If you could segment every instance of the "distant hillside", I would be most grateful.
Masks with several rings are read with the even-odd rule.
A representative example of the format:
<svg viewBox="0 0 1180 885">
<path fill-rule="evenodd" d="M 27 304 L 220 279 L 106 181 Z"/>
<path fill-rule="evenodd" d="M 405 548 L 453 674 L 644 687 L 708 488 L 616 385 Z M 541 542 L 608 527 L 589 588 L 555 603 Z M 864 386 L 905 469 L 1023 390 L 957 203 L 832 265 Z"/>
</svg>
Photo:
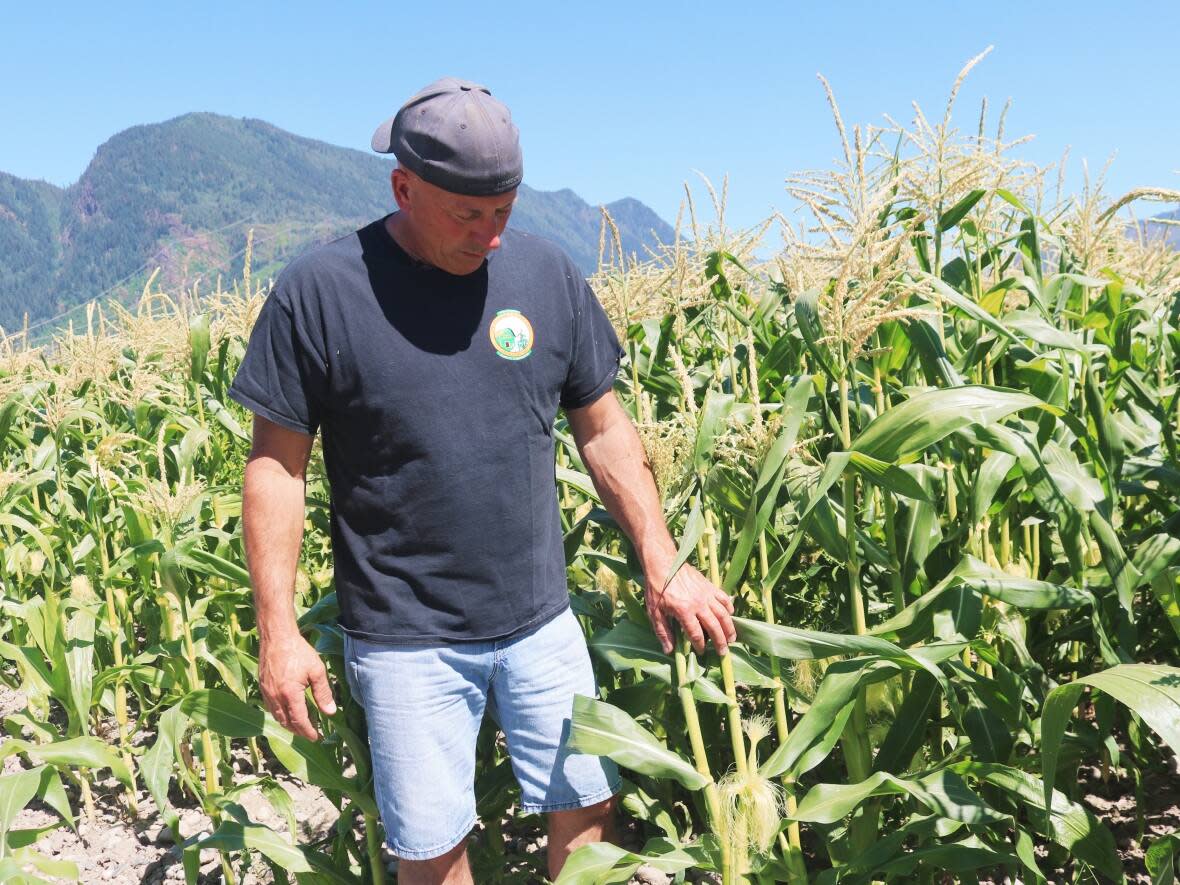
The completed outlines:
<svg viewBox="0 0 1180 885">
<path fill-rule="evenodd" d="M 1149 237 L 1153 240 L 1157 238 L 1163 238 L 1174 248 L 1180 249 L 1180 208 L 1157 216 L 1143 222 Z M 1176 222 L 1175 224 L 1161 224 L 1155 219 L 1164 219 Z"/>
<path fill-rule="evenodd" d="M 262 121 L 195 112 L 163 123 L 129 128 L 102 144 L 78 182 L 65 189 L 0 173 L 0 326 L 10 331 L 20 327 L 26 311 L 31 323 L 51 317 L 103 293 L 129 300 L 137 296 L 151 270 L 161 267 L 160 286 L 171 290 L 196 283 L 210 287 L 219 275 L 226 281 L 239 277 L 247 229 L 255 229 L 254 275 L 273 274 L 294 255 L 390 211 L 393 205 L 388 183 L 389 159 L 297 136 Z M 516 227 L 559 242 L 586 273 L 592 272 L 598 259 L 599 211 L 568 190 L 541 192 L 522 185 L 511 222 Z M 625 250 L 642 254 L 644 244 L 672 239 L 672 229 L 649 208 L 631 198 L 607 205 L 619 225 Z"/>
</svg>

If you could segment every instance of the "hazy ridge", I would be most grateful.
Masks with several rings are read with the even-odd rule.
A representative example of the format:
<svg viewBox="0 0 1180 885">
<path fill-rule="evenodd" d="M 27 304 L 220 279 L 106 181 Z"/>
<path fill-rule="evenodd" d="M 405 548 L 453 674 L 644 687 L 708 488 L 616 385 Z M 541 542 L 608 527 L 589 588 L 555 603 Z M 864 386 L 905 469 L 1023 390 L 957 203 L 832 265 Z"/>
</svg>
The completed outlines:
<svg viewBox="0 0 1180 885">
<path fill-rule="evenodd" d="M 342 234 L 390 210 L 389 159 L 298 136 L 263 121 L 194 112 L 166 122 L 127 128 L 101 145 L 79 181 L 66 188 L 0 173 L 0 325 L 11 332 L 22 325 L 26 312 L 31 323 L 54 317 L 101 294 L 128 300 L 137 296 L 152 269 L 161 268 L 160 285 L 172 291 L 187 285 L 211 286 L 219 275 L 227 281 L 239 275 L 247 230 L 255 229 L 254 274 L 272 274 L 290 258 L 314 244 Z M 538 191 L 522 185 L 512 225 L 557 241 L 588 274 L 598 259 L 600 212 L 570 190 Z M 641 202 L 628 198 L 607 205 L 619 227 L 625 251 L 642 253 L 644 245 L 672 239 L 672 228 Z"/>
</svg>

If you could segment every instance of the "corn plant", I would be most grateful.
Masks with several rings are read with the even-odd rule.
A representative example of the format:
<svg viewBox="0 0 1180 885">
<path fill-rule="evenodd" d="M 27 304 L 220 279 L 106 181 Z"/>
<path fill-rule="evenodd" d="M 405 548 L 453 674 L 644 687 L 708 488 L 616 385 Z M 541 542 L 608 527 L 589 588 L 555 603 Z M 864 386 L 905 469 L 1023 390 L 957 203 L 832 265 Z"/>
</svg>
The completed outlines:
<svg viewBox="0 0 1180 885">
<path fill-rule="evenodd" d="M 1013 159 L 1002 125 L 963 135 L 950 122 L 958 86 L 977 58 L 959 76 L 941 121 L 848 130 L 829 91 L 842 157 L 835 168 L 787 181 L 806 220 L 795 227 L 779 217 L 750 232 L 724 229 L 724 195 L 713 194 L 715 224 L 701 226 L 690 193 L 684 234 L 648 263 L 624 259 L 617 237 L 594 283 L 626 346 L 616 391 L 636 421 L 678 542 L 678 563 L 691 562 L 735 597 L 739 640 L 725 657 L 695 654 L 683 638 L 666 655 L 649 628 L 637 555 L 600 503 L 562 417 L 555 428 L 556 470 L 573 604 L 595 657 L 601 699 L 579 698 L 571 712 L 570 746 L 615 758 L 627 773 L 621 804 L 634 844 L 588 846 L 573 854 L 559 882 L 624 882 L 643 863 L 680 878 L 691 869 L 713 870 L 725 882 L 965 881 L 1007 875 L 1029 881 L 1124 879 L 1113 835 L 1082 802 L 1075 772 L 1083 759 L 1126 769 L 1139 787 L 1163 764 L 1162 743 L 1177 750 L 1180 541 L 1177 458 L 1180 260 L 1118 215 L 1134 199 L 1180 200 L 1178 193 L 1145 189 L 1111 202 L 1096 183 L 1074 199 L 1047 199 L 1046 172 Z M 296 597 L 300 627 L 329 663 L 341 712 L 318 720 L 321 743 L 290 736 L 264 712 L 257 687 L 257 641 L 240 529 L 247 415 L 225 396 L 264 294 L 247 265 L 236 290 L 170 298 L 149 284 L 135 312 L 91 310 L 85 331 L 63 333 L 48 351 L 0 335 L 0 678 L 24 695 L 26 707 L 7 716 L 0 757 L 20 757 L 22 771 L 0 777 L 0 872 L 17 882 L 77 875 L 36 852 L 37 833 L 12 828 L 21 808 L 36 797 L 70 827 L 112 788 L 129 818 L 153 808 L 172 829 L 190 882 L 212 856 L 229 882 L 260 858 L 280 881 L 377 883 L 386 878 L 363 719 L 342 678 L 322 458 L 314 452 Z M 535 825 L 514 815 L 510 761 L 489 727 L 478 740 L 476 797 L 485 827 L 469 848 L 479 880 L 529 882 L 544 865 L 509 849 L 508 836 Z M 281 772 L 320 788 L 339 812 L 329 833 L 300 842 Z M 1177 836 L 1147 844 L 1147 866 L 1159 881 L 1171 881 Z M 240 797 L 258 789 L 289 825 L 275 830 L 249 818 Z M 213 822 L 208 836 L 182 831 L 178 806 L 200 807 Z M 769 260 L 771 230 L 784 240 Z"/>
</svg>

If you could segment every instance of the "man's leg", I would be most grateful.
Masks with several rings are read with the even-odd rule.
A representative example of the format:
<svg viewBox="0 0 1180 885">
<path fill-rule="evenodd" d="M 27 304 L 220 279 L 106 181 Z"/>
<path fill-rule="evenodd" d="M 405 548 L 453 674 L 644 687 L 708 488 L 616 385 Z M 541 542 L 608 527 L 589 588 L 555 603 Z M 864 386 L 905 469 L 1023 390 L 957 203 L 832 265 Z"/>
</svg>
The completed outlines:
<svg viewBox="0 0 1180 885">
<path fill-rule="evenodd" d="M 465 851 L 466 838 L 476 820 L 474 787 L 476 742 L 487 699 L 487 687 L 493 665 L 492 643 L 411 646 L 375 643 L 348 637 L 345 644 L 346 672 L 355 697 L 365 707 L 375 792 L 389 847 L 398 858 L 402 882 L 443 883 L 471 883 Z"/>
<path fill-rule="evenodd" d="M 442 856 L 428 860 L 417 861 L 399 860 L 398 865 L 397 878 L 399 885 L 474 885 L 470 868 L 468 863 L 465 843 L 461 843 Z"/>
<path fill-rule="evenodd" d="M 497 644 L 498 667 L 491 681 L 488 707 L 505 734 L 513 770 L 522 792 L 521 812 L 546 814 L 549 828 L 549 870 L 555 874 L 573 849 L 585 843 L 609 839 L 613 803 L 609 801 L 620 787 L 618 768 L 609 758 L 569 751 L 567 744 L 575 695 L 595 696 L 596 685 L 583 631 L 575 615 L 568 608 L 556 618 L 522 637 Z"/>
<path fill-rule="evenodd" d="M 550 878 L 555 880 L 571 853 L 579 847 L 596 842 L 611 841 L 614 837 L 615 796 L 602 802 L 583 808 L 547 813 L 548 843 L 548 869 Z"/>
</svg>

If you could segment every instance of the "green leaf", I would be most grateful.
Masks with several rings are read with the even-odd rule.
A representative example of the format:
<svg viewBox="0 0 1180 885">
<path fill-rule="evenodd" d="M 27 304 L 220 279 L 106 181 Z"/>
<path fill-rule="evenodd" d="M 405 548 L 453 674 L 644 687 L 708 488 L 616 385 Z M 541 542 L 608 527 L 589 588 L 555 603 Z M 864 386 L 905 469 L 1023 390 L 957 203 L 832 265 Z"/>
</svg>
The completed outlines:
<svg viewBox="0 0 1180 885">
<path fill-rule="evenodd" d="M 1007 792 L 1021 801 L 1030 811 L 1030 821 L 1038 831 L 1064 847 L 1073 855 L 1116 881 L 1122 881 L 1122 865 L 1117 853 L 1113 836 L 1086 808 L 1070 800 L 1059 791 L 1054 791 L 1031 774 L 1008 766 L 977 762 L 962 762 L 951 766 L 955 771 L 981 779 Z M 1050 810 L 1048 816 L 1044 813 L 1047 806 Z M 1052 795 L 1051 804 L 1045 797 Z"/>
<path fill-rule="evenodd" d="M 179 707 L 184 714 L 200 725 L 226 737 L 237 738 L 260 737 L 264 732 L 267 713 L 259 706 L 250 706 L 224 691 L 213 689 L 201 689 L 189 693 L 181 700 Z"/>
<path fill-rule="evenodd" d="M 317 786 L 343 793 L 359 804 L 368 813 L 379 814 L 374 800 L 351 779 L 344 776 L 340 764 L 325 746 L 294 734 L 281 726 L 259 706 L 250 706 L 225 691 L 206 689 L 190 692 L 180 703 L 180 709 L 196 723 L 224 736 L 238 738 L 265 736 L 272 751 L 283 766 L 296 776 Z"/>
<path fill-rule="evenodd" d="M 1010 817 L 993 809 L 971 790 L 960 776 L 944 768 L 916 779 L 904 779 L 880 770 L 860 783 L 843 785 L 831 784 L 819 784 L 811 788 L 800 802 L 796 812 L 791 818 L 798 821 L 826 824 L 833 824 L 854 811 L 864 801 L 874 796 L 905 793 L 939 816 L 969 824 L 982 824 L 1010 822 Z"/>
<path fill-rule="evenodd" d="M 1156 574 L 1151 580 L 1152 591 L 1177 636 L 1180 637 L 1180 595 L 1178 591 L 1176 578 L 1172 573 L 1165 571 Z"/>
<path fill-rule="evenodd" d="M 964 428 L 991 423 L 1026 408 L 1054 409 L 1037 398 L 1022 392 L 978 385 L 930 390 L 912 397 L 875 418 L 860 434 L 854 443 L 853 450 L 884 461 L 897 461 L 903 457 L 923 451 L 931 445 Z"/>
<path fill-rule="evenodd" d="M 646 844 L 641 853 L 635 853 L 609 843 L 600 842 L 583 845 L 570 854 L 554 885 L 603 885 L 607 883 L 626 883 L 641 865 L 647 864 L 666 874 L 674 874 L 692 868 L 711 867 L 707 854 L 702 848 L 694 846 L 683 847 L 664 839 L 653 839 Z"/>
<path fill-rule="evenodd" d="M 737 404 L 734 395 L 709 391 L 700 412 L 694 448 L 693 460 L 694 470 L 697 474 L 705 474 L 711 465 L 710 457 L 716 439 L 725 429 L 729 416 Z"/>
<path fill-rule="evenodd" d="M 875 636 L 834 634 L 792 628 L 734 616 L 733 620 L 739 640 L 748 646 L 785 659 L 800 660 L 859 654 L 876 655 L 908 669 L 921 669 L 931 674 L 940 684 L 951 708 L 956 709 L 957 700 L 937 662 L 954 653 L 945 648 L 926 654 L 920 654 L 918 649 L 904 650 L 897 645 Z"/>
<path fill-rule="evenodd" d="M 52 575 L 55 566 L 55 558 L 52 545 L 46 535 L 37 527 L 22 517 L 12 513 L 0 513 L 0 526 L 9 526 L 17 529 L 32 540 L 45 557 L 46 561 L 46 567 Z"/>
<path fill-rule="evenodd" d="M 1041 718 L 1042 764 L 1045 797 L 1051 793 L 1056 774 L 1057 761 L 1064 733 L 1084 686 L 1088 685 L 1108 694 L 1125 705 L 1151 727 L 1175 753 L 1180 753 L 1180 668 L 1161 665 L 1143 664 L 1121 664 L 1103 671 L 1086 675 L 1053 690 L 1046 697 Z"/>
<path fill-rule="evenodd" d="M 749 646 L 780 658 L 792 660 L 808 660 L 856 654 L 879 655 L 887 659 L 912 659 L 903 649 L 885 640 L 870 636 L 835 634 L 789 627 L 734 616 L 733 620 L 740 641 Z"/>
<path fill-rule="evenodd" d="M 210 344 L 210 315 L 203 312 L 193 316 L 189 323 L 190 361 L 190 377 L 195 383 L 200 381 L 206 366 Z"/>
<path fill-rule="evenodd" d="M 691 790 L 698 790 L 708 784 L 709 780 L 684 759 L 664 745 L 623 711 L 607 703 L 579 695 L 574 700 L 571 730 L 566 746 L 575 752 L 607 756 L 626 768 L 654 777 L 672 778 Z"/>
<path fill-rule="evenodd" d="M 987 867 L 996 867 L 1003 864 L 1015 864 L 1017 858 L 1010 854 L 998 852 L 976 837 L 970 836 L 960 841 L 918 848 L 879 867 L 875 872 L 889 876 L 909 877 L 920 867 L 927 870 L 935 869 L 953 873 L 964 873 Z"/>
<path fill-rule="evenodd" d="M 604 842 L 599 842 L 581 846 L 569 855 L 554 885 L 599 885 L 599 883 L 617 883 L 629 881 L 633 872 L 642 864 L 632 853 L 623 848 Z"/>
<path fill-rule="evenodd" d="M 667 580 L 663 589 L 667 588 L 679 570 L 693 553 L 699 540 L 703 534 L 706 526 L 706 522 L 702 513 L 699 500 L 695 501 L 686 521 L 683 533 L 678 547 L 676 556 L 669 569 Z"/>
<path fill-rule="evenodd" d="M 78 881 L 79 875 L 77 864 L 71 861 L 52 858 L 27 847 L 14 852 L 11 858 L 23 865 L 30 865 L 39 871 L 60 880 L 64 879 Z M 17 885 L 24 883 L 41 883 L 50 884 L 37 877 L 27 874 L 21 875 L 14 878 L 8 878 L 0 871 L 0 881 L 7 882 L 13 882 Z"/>
<path fill-rule="evenodd" d="M 116 751 L 98 738 L 82 736 L 45 744 L 35 744 L 21 740 L 9 740 L 0 746 L 0 759 L 21 752 L 37 762 L 63 767 L 91 768 L 96 769 L 109 768 L 114 776 L 125 786 L 132 788 L 131 774 L 126 764 Z"/>
<path fill-rule="evenodd" d="M 1026 609 L 1070 609 L 1093 605 L 1095 601 L 1090 591 L 1033 579 L 1014 576 L 994 568 L 967 553 L 951 575 L 949 582 L 967 587 L 977 593 L 988 595 L 1011 605 Z"/>
<path fill-rule="evenodd" d="M 970 738 L 975 755 L 984 762 L 1006 762 L 1011 754 L 1014 744 L 1013 736 L 1004 720 L 998 715 L 974 692 L 969 690 L 967 703 L 962 710 L 960 720 L 963 729 Z"/>
<path fill-rule="evenodd" d="M 302 847 L 301 851 L 314 871 L 315 877 L 299 877 L 299 883 L 311 885 L 357 885 L 357 878 L 350 869 L 348 856 L 339 861 L 312 849 L 308 847 Z"/>
<path fill-rule="evenodd" d="M 180 837 L 178 816 L 168 800 L 169 786 L 178 755 L 178 750 L 188 721 L 178 702 L 158 718 L 156 740 L 143 756 L 140 767 L 144 782 L 163 818 L 179 842 Z"/>
<path fill-rule="evenodd" d="M 268 745 L 278 760 L 290 773 L 303 780 L 325 789 L 339 792 L 347 796 L 367 814 L 378 816 L 379 811 L 370 792 L 342 773 L 342 765 L 325 746 L 289 732 L 267 715 L 264 732 Z"/>
<path fill-rule="evenodd" d="M 1029 339 L 1048 348 L 1067 350 L 1073 352 L 1085 352 L 1088 348 L 1080 338 L 1055 326 L 1050 325 L 1044 318 L 1031 312 L 1017 311 L 1005 316 L 1004 321 L 1007 327 L 1019 336 Z"/>
<path fill-rule="evenodd" d="M 47 825 L 31 828 L 12 829 L 7 834 L 7 848 L 12 849 L 19 849 L 34 845 L 41 836 L 63 826 L 63 821 L 55 821 Z"/>
<path fill-rule="evenodd" d="M 914 675 L 911 685 L 893 722 L 878 750 L 873 765 L 874 771 L 882 771 L 900 775 L 908 768 L 927 737 L 931 726 L 938 718 L 940 696 L 937 682 L 927 673 L 919 672 Z"/>
<path fill-rule="evenodd" d="M 962 198 L 954 205 L 939 215 L 937 223 L 938 231 L 943 232 L 948 231 L 957 225 L 978 202 L 985 195 L 986 191 L 982 189 L 974 189 Z"/>
<path fill-rule="evenodd" d="M 787 739 L 760 765 L 760 773 L 766 778 L 776 778 L 784 775 L 795 778 L 815 767 L 829 754 L 839 739 L 852 712 L 854 702 L 861 686 L 870 680 L 877 681 L 897 672 L 896 666 L 879 660 L 863 658 L 858 660 L 836 662 L 828 668 L 807 711 L 790 732 Z"/>
<path fill-rule="evenodd" d="M 558 465 L 556 469 L 556 480 L 576 490 L 589 500 L 597 503 L 601 503 L 598 493 L 590 476 L 586 473 Z"/>
<path fill-rule="evenodd" d="M 244 430 L 229 409 L 219 400 L 213 397 L 206 397 L 205 402 L 206 409 L 213 418 L 236 438 L 247 443 L 251 442 L 251 435 Z"/>
<path fill-rule="evenodd" d="M 931 284 L 940 299 L 948 303 L 1009 341 L 1017 342 L 1017 338 L 1005 325 L 986 310 L 945 282 L 932 274 L 923 274 L 924 278 Z"/>
<path fill-rule="evenodd" d="M 246 568 L 207 551 L 195 544 L 186 544 L 178 547 L 176 551 L 176 563 L 199 574 L 222 578 L 237 587 L 252 587 Z"/>
<path fill-rule="evenodd" d="M 727 647 L 734 678 L 736 684 L 753 686 L 761 688 L 774 689 L 782 686 L 782 680 L 774 676 L 765 659 L 755 656 L 738 643 L 734 642 Z M 714 675 L 719 672 L 719 668 L 711 668 L 708 676 L 719 682 L 721 677 Z"/>
<path fill-rule="evenodd" d="M 35 796 L 41 783 L 43 769 L 39 767 L 0 777 L 0 845 L 6 845 L 7 834 L 17 816 Z"/>
<path fill-rule="evenodd" d="M 651 629 L 628 620 L 622 620 L 607 632 L 595 635 L 588 643 L 590 649 L 607 661 L 616 672 L 623 672 L 636 668 L 650 675 L 657 675 L 663 682 L 671 684 L 671 656 L 663 652 Z"/>
<path fill-rule="evenodd" d="M 1006 452 L 994 451 L 987 455 L 976 477 L 972 492 L 972 517 L 977 523 L 985 517 L 1008 473 L 1016 464 L 1016 457 Z"/>
<path fill-rule="evenodd" d="M 743 522 L 726 570 L 722 586 L 728 592 L 732 593 L 740 582 L 758 537 L 765 529 L 773 516 L 787 467 L 787 457 L 796 442 L 799 430 L 806 415 L 806 408 L 812 385 L 811 376 L 804 376 L 794 383 L 783 399 L 782 412 L 785 416 L 782 428 L 774 443 L 763 459 L 753 491 L 749 498 Z"/>
<path fill-rule="evenodd" d="M 606 660 L 616 671 L 625 672 L 636 668 L 666 685 L 672 685 L 671 657 L 662 651 L 657 640 L 649 627 L 629 621 L 621 621 L 607 633 L 597 635 L 589 641 L 589 647 Z M 728 705 L 729 699 L 722 689 L 704 675 L 698 667 L 688 680 L 697 699 L 710 703 Z"/>
<path fill-rule="evenodd" d="M 1175 868 L 1175 855 L 1180 846 L 1180 838 L 1173 834 L 1169 834 L 1153 840 L 1145 853 L 1145 865 L 1152 878 L 1152 885 L 1174 885 L 1176 879 Z"/>
<path fill-rule="evenodd" d="M 950 360 L 934 328 L 924 320 L 913 320 L 905 325 L 906 334 L 919 358 L 922 370 L 927 382 L 930 386 L 953 387 L 963 386 L 966 382 Z"/>
<path fill-rule="evenodd" d="M 312 867 L 300 849 L 293 845 L 282 835 L 266 826 L 224 819 L 213 834 L 196 843 L 201 849 L 210 848 L 222 851 L 256 850 L 285 870 L 292 873 L 310 872 Z"/>
<path fill-rule="evenodd" d="M 1139 574 L 1142 583 L 1150 583 L 1160 574 L 1175 564 L 1180 564 L 1180 539 L 1161 533 L 1150 536 L 1136 548 L 1133 558 L 1133 565 Z"/>
<path fill-rule="evenodd" d="M 843 885 L 849 883 L 868 885 L 873 881 L 873 873 L 888 863 L 901 852 L 907 840 L 915 840 L 920 843 L 927 843 L 938 831 L 939 824 L 946 824 L 943 820 L 933 815 L 914 815 L 888 832 L 880 834 L 879 838 L 866 850 L 848 858 L 846 863 L 833 869 L 821 871 L 814 881 L 818 885 Z"/>
<path fill-rule="evenodd" d="M 918 481 L 899 466 L 882 461 L 860 452 L 854 451 L 850 453 L 850 466 L 867 481 L 882 488 L 911 499 L 932 503 L 931 499 Z"/>
<path fill-rule="evenodd" d="M 820 293 L 818 289 L 811 289 L 799 294 L 794 301 L 794 316 L 807 349 L 829 379 L 835 379 L 838 375 L 833 369 L 826 353 L 820 342 L 824 336 L 823 329 L 819 319 L 818 301 Z"/>
<path fill-rule="evenodd" d="M 94 651 L 94 640 L 96 625 L 95 611 L 83 606 L 78 606 L 67 620 L 65 627 L 66 652 L 65 657 L 69 677 L 71 715 L 77 731 L 84 732 L 88 730 L 95 672 Z"/>
<path fill-rule="evenodd" d="M 996 188 L 995 193 L 1011 205 L 1027 215 L 1032 215 L 1031 210 L 1010 190 L 1003 188 Z"/>
</svg>

